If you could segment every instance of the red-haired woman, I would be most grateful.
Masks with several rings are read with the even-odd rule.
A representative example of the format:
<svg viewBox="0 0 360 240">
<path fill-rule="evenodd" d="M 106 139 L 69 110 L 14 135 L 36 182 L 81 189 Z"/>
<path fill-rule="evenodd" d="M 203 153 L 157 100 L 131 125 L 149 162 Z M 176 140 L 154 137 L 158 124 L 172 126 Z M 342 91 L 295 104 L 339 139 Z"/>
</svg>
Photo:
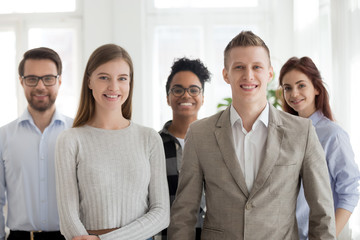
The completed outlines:
<svg viewBox="0 0 360 240">
<path fill-rule="evenodd" d="M 325 152 L 333 195 L 335 213 L 336 229 L 336 235 L 338 236 L 348 221 L 352 212 L 357 204 L 359 197 L 358 189 L 360 176 L 358 168 L 355 162 L 353 153 L 348 134 L 338 125 L 334 121 L 330 107 L 328 93 L 324 86 L 320 73 L 313 61 L 308 57 L 299 58 L 291 57 L 283 66 L 280 72 L 279 81 L 283 94 L 283 110 L 294 115 L 311 119 Z M 298 199 L 297 210 L 296 214 L 298 223 L 300 239 L 308 239 L 309 215 L 309 210 L 302 187 Z M 345 229 L 342 235 L 346 234 Z"/>
</svg>

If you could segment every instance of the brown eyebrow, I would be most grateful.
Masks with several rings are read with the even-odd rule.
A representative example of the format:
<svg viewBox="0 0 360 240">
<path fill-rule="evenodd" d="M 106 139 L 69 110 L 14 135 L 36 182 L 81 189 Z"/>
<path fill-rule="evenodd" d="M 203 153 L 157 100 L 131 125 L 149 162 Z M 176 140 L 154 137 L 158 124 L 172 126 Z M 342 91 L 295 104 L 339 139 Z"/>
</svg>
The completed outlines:
<svg viewBox="0 0 360 240">
<path fill-rule="evenodd" d="M 305 82 L 305 80 L 300 80 L 296 82 L 295 81 L 295 85 L 296 85 L 300 83 Z M 283 86 L 292 86 L 289 84 L 283 84 Z"/>
<path fill-rule="evenodd" d="M 298 81 L 294 84 L 298 84 L 302 82 L 305 82 L 305 80 L 300 80 Z"/>
<path fill-rule="evenodd" d="M 96 75 L 105 75 L 110 76 L 110 74 L 101 72 Z M 117 75 L 120 76 L 129 76 L 129 74 L 119 74 L 121 75 Z"/>
</svg>

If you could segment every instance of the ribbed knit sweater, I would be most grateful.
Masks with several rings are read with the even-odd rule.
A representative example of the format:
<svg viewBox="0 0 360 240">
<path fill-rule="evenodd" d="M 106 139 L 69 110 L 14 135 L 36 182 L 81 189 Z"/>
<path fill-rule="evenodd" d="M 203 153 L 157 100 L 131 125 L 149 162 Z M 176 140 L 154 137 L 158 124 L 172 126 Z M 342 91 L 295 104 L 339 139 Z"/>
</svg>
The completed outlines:
<svg viewBox="0 0 360 240">
<path fill-rule="evenodd" d="M 61 134 L 57 140 L 55 161 L 56 165 L 57 196 L 61 233 L 69 240 L 78 235 L 88 235 L 87 230 L 93 230 L 119 228 L 119 229 L 99 237 L 105 240 L 143 240 L 149 238 L 168 226 L 169 222 L 169 199 L 166 175 L 165 157 L 161 138 L 155 130 L 141 126 L 131 122 L 129 127 L 119 130 L 108 130 L 91 127 L 87 125 L 81 127 L 69 129 Z"/>
</svg>

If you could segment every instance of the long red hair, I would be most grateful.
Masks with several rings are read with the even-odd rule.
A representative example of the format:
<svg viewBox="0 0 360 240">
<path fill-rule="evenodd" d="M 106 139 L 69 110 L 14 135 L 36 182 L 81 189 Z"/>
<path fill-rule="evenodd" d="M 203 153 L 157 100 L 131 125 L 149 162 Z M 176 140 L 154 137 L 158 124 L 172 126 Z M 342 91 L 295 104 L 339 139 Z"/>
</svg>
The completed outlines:
<svg viewBox="0 0 360 240">
<path fill-rule="evenodd" d="M 311 58 L 305 56 L 301 58 L 293 57 L 288 60 L 282 67 L 280 71 L 279 84 L 282 88 L 283 82 L 283 77 L 289 72 L 293 70 L 299 71 L 306 75 L 311 81 L 314 87 L 319 93 L 319 94 L 315 96 L 315 106 L 316 110 L 320 110 L 326 117 L 332 121 L 334 121 L 332 113 L 329 102 L 329 96 L 321 77 L 320 72 L 314 63 Z M 294 115 L 299 115 L 296 111 L 288 105 L 284 98 L 284 89 L 282 89 L 282 107 L 284 111 L 290 113 Z"/>
</svg>

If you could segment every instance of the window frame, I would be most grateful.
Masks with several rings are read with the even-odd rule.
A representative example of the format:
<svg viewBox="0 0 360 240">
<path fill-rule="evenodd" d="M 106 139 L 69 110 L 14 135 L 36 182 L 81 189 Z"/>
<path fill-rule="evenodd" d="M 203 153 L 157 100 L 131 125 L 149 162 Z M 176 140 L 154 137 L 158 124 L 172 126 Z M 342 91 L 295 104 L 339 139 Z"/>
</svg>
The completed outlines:
<svg viewBox="0 0 360 240">
<path fill-rule="evenodd" d="M 155 43 L 155 31 L 157 26 L 192 27 L 196 26 L 202 28 L 203 36 L 202 48 L 200 51 L 200 58 L 212 73 L 211 84 L 206 84 L 205 97 L 205 102 L 199 113 L 199 118 L 211 115 L 216 113 L 216 106 L 218 102 L 211 101 L 211 97 L 216 91 L 216 86 L 215 81 L 223 81 L 222 74 L 222 69 L 214 71 L 214 63 L 219 61 L 223 62 L 223 58 L 215 60 L 212 52 L 207 50 L 212 48 L 213 40 L 209 41 L 212 37 L 212 29 L 217 26 L 237 26 L 256 25 L 261 35 L 266 40 L 270 38 L 269 25 L 267 21 L 270 13 L 269 9 L 270 5 L 268 1 L 263 0 L 259 0 L 259 6 L 255 8 L 193 8 L 192 9 L 186 8 L 155 8 L 154 0 L 146 2 L 146 24 L 145 28 L 146 34 L 146 40 L 144 43 L 146 51 L 143 63 L 143 69 L 151 79 L 145 82 L 143 88 L 148 90 L 143 92 L 144 97 L 151 100 L 146 102 L 147 106 L 145 115 L 150 116 L 148 124 L 156 129 L 161 129 L 165 118 L 172 119 L 170 106 L 167 112 L 161 111 L 161 107 L 154 107 L 159 105 L 158 97 L 161 96 L 160 105 L 167 105 L 166 100 L 165 87 L 160 84 L 165 79 L 159 79 L 159 75 L 155 74 L 158 70 L 154 57 L 157 54 L 154 49 Z M 167 117 L 159 117 L 162 113 Z M 171 64 L 168 68 L 170 72 Z M 176 57 L 184 57 L 182 56 L 173 56 Z"/>
<path fill-rule="evenodd" d="M 76 46 L 75 61 L 76 65 L 72 74 L 73 81 L 74 81 L 80 78 L 79 70 L 82 50 L 81 47 L 81 38 L 82 16 L 81 12 L 82 4 L 82 0 L 76 0 L 76 11 L 72 12 L 39 13 L 22 13 L 0 14 L 0 29 L 10 29 L 15 32 L 16 44 L 16 61 L 15 65 L 16 87 L 17 111 L 19 117 L 22 114 L 28 104 L 23 92 L 22 86 L 18 80 L 18 65 L 21 60 L 23 55 L 29 48 L 29 38 L 28 33 L 31 28 L 73 28 L 76 34 Z M 76 82 L 72 91 L 77 96 L 80 91 L 81 83 L 77 81 Z M 60 88 L 58 99 L 62 96 L 62 88 Z M 63 78 L 63 82 L 69 80 Z"/>
</svg>

